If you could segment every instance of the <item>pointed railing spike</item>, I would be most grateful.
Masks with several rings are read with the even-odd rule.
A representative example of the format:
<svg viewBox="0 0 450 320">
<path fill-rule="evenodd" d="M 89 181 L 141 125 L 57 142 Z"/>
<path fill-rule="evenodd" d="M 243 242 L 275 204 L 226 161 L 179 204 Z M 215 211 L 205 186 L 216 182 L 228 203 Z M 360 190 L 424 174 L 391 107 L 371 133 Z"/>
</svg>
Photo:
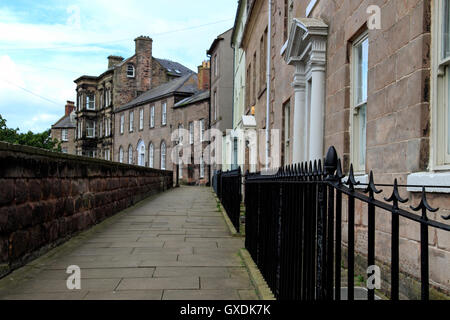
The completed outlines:
<svg viewBox="0 0 450 320">
<path fill-rule="evenodd" d="M 338 159 L 337 163 L 336 176 L 337 180 L 338 178 L 339 183 L 341 183 L 343 178 L 345 177 L 345 176 L 342 171 L 342 168 L 341 161 L 342 160 Z"/>
<path fill-rule="evenodd" d="M 353 192 L 355 186 L 360 184 L 359 180 L 358 183 L 355 179 L 354 174 L 353 164 L 350 164 L 350 166 L 349 175 L 347 180 L 346 183 Z"/>
<path fill-rule="evenodd" d="M 398 202 L 402 203 L 406 203 L 408 200 L 401 197 L 398 190 L 398 184 L 397 177 L 394 181 L 394 185 L 392 193 L 390 197 L 388 198 L 384 198 L 385 201 L 389 202 L 393 202 L 393 207 L 394 209 L 398 209 Z"/>
<path fill-rule="evenodd" d="M 369 197 L 373 199 L 374 193 L 377 194 L 378 194 L 382 192 L 382 189 L 378 190 L 375 185 L 373 175 L 373 171 L 370 171 L 369 178 L 369 183 L 367 187 L 362 191 L 365 193 L 369 193 Z"/>
<path fill-rule="evenodd" d="M 424 220 L 428 220 L 427 214 L 427 210 L 431 212 L 435 212 L 439 210 L 439 208 L 432 208 L 428 202 L 426 196 L 425 186 L 423 186 L 422 189 L 422 195 L 421 200 L 418 206 L 417 207 L 411 206 L 410 207 L 412 210 L 417 211 L 422 211 L 422 219 Z"/>
</svg>

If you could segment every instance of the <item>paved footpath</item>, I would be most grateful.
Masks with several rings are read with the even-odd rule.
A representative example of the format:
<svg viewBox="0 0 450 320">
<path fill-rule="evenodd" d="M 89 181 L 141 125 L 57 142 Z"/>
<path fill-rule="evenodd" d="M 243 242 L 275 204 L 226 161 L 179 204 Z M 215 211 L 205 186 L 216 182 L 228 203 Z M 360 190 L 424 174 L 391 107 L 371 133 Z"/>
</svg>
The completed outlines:
<svg viewBox="0 0 450 320">
<path fill-rule="evenodd" d="M 92 300 L 109 299 L 148 299 L 152 300 L 167 299 L 171 300 L 184 299 L 202 300 L 209 299 L 258 299 L 238 251 L 244 246 L 243 239 L 231 236 L 222 215 L 217 209 L 217 205 L 210 188 L 202 187 L 180 187 L 152 197 L 88 230 L 0 280 L 0 299 L 88 299 Z M 71 265 L 78 265 L 81 269 L 81 290 L 68 290 L 66 283 L 66 268 Z"/>
</svg>

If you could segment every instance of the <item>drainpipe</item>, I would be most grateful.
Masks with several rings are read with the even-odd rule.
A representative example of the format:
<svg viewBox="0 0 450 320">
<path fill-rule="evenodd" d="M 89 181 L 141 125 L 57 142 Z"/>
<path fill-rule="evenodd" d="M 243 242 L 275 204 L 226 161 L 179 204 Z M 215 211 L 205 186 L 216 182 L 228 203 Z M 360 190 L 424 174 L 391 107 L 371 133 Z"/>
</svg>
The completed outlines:
<svg viewBox="0 0 450 320">
<path fill-rule="evenodd" d="M 208 129 L 210 132 L 211 126 L 211 97 L 212 99 L 211 90 L 211 83 L 212 85 L 211 76 L 211 55 L 207 54 L 208 59 L 209 57 L 210 66 L 209 71 L 210 69 L 209 81 L 209 85 L 210 97 L 208 101 Z M 211 165 L 209 162 L 208 167 L 208 185 L 211 186 Z M 209 139 L 211 138 L 210 136 Z"/>
<path fill-rule="evenodd" d="M 267 36 L 268 34 L 267 45 L 267 54 L 266 77 L 267 75 L 266 82 L 266 99 L 267 97 L 266 106 L 266 128 L 265 132 L 266 136 L 266 148 L 265 153 L 266 169 L 269 169 L 269 151 L 270 143 L 269 132 L 269 128 L 270 120 L 269 122 L 270 100 L 270 86 L 271 68 L 270 70 L 271 60 L 271 18 L 272 0 L 268 0 L 268 31 Z"/>
</svg>

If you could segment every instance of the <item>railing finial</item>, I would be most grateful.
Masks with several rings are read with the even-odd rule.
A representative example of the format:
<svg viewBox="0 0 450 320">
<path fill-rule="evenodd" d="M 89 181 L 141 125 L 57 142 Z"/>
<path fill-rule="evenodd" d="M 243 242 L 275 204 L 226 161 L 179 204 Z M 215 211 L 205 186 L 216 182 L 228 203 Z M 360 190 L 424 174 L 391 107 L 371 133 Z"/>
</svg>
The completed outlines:
<svg viewBox="0 0 450 320">
<path fill-rule="evenodd" d="M 324 173 L 325 173 L 327 177 L 329 177 L 333 176 L 335 171 L 336 171 L 338 164 L 338 158 L 336 150 L 334 146 L 331 146 L 328 150 L 325 158 L 324 165 Z"/>
<path fill-rule="evenodd" d="M 373 199 L 374 193 L 377 194 L 378 194 L 382 192 L 382 189 L 378 190 L 375 185 L 373 176 L 373 172 L 371 169 L 369 176 L 369 183 L 367 187 L 362 191 L 365 193 L 369 193 L 369 197 Z"/>
<path fill-rule="evenodd" d="M 401 197 L 398 190 L 398 185 L 397 178 L 395 178 L 394 183 L 393 191 L 390 197 L 388 198 L 384 198 L 385 201 L 389 202 L 393 202 L 393 207 L 394 209 L 398 209 L 398 202 L 402 203 L 406 203 L 408 200 Z"/>
<path fill-rule="evenodd" d="M 435 212 L 439 210 L 439 208 L 432 208 L 429 204 L 426 197 L 425 186 L 423 186 L 422 189 L 422 195 L 421 200 L 418 206 L 417 207 L 411 206 L 410 207 L 412 210 L 417 211 L 422 211 L 422 219 L 424 220 L 428 220 L 427 214 L 427 210 L 431 212 Z"/>
</svg>

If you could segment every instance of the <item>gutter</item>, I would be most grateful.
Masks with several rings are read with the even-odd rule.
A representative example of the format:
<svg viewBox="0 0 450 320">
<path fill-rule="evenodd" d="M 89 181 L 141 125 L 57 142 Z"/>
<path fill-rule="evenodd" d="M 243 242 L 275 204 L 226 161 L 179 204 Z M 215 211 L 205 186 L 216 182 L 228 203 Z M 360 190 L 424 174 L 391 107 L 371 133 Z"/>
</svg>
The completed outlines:
<svg viewBox="0 0 450 320">
<path fill-rule="evenodd" d="M 266 99 L 267 97 L 266 106 L 266 148 L 265 153 L 266 169 L 269 169 L 269 149 L 270 145 L 269 130 L 270 120 L 269 122 L 270 100 L 270 86 L 271 68 L 270 70 L 271 60 L 271 20 L 272 0 L 268 0 L 268 30 L 267 37 L 268 35 L 267 44 L 267 54 L 266 77 Z"/>
</svg>

